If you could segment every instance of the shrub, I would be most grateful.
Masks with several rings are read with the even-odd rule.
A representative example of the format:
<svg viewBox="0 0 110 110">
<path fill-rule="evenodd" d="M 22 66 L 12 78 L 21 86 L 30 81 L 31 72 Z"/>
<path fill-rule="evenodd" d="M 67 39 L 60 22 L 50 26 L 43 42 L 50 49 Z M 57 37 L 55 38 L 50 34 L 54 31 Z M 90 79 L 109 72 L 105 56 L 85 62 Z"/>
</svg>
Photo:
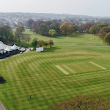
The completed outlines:
<svg viewBox="0 0 110 110">
<path fill-rule="evenodd" d="M 34 38 L 31 43 L 31 46 L 35 48 L 34 49 L 36 48 L 37 44 L 37 40 L 38 39 Z"/>
<path fill-rule="evenodd" d="M 0 83 L 4 82 L 4 80 L 3 76 L 0 76 Z"/>
<path fill-rule="evenodd" d="M 105 99 L 104 96 L 96 95 L 91 95 L 87 97 L 87 96 L 82 95 L 78 95 L 74 97 L 74 98 L 66 100 L 62 102 L 52 105 L 47 109 L 50 110 L 110 110 L 110 99 Z"/>
</svg>

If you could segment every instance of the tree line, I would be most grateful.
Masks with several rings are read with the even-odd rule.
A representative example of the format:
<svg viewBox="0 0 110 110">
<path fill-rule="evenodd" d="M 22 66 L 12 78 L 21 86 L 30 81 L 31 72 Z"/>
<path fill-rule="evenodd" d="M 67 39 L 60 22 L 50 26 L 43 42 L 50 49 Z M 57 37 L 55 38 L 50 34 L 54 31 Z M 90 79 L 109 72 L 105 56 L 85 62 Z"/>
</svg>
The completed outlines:
<svg viewBox="0 0 110 110">
<path fill-rule="evenodd" d="M 43 21 L 41 20 L 35 21 L 31 19 L 30 18 L 27 22 L 27 26 L 31 31 L 41 34 L 41 35 L 54 37 L 55 36 L 65 35 L 66 36 L 76 32 L 83 33 L 88 33 L 92 34 L 97 35 L 106 42 L 110 45 L 110 23 L 108 22 L 103 23 L 101 22 L 95 22 L 97 23 L 91 22 L 83 23 L 79 25 L 73 24 L 68 22 L 56 21 Z M 23 43 L 28 44 L 31 40 L 31 38 L 29 34 L 24 34 L 23 32 L 25 31 L 25 27 L 24 26 L 20 26 L 16 28 L 15 32 L 13 32 L 12 28 L 10 26 L 6 25 L 0 27 L 0 40 L 4 41 L 4 42 L 8 41 L 11 42 L 15 42 L 19 44 Z"/>
<path fill-rule="evenodd" d="M 25 45 L 22 46 L 26 46 L 26 43 L 29 44 L 31 40 L 31 38 L 29 34 L 24 34 L 23 32 L 25 31 L 25 27 L 24 26 L 20 26 L 16 28 L 14 32 L 13 31 L 10 26 L 5 25 L 1 27 L 0 28 L 0 40 L 5 42 L 6 43 L 10 43 L 8 42 L 14 43 L 18 43 L 18 45 L 22 45 L 25 41 Z M 52 39 L 50 39 L 47 41 L 40 39 L 34 38 L 36 39 L 33 39 L 32 43 L 31 41 L 31 46 L 35 48 L 37 47 L 35 46 L 41 46 L 39 47 L 46 46 L 44 47 L 50 46 L 50 48 L 53 44 L 54 46 L 54 43 Z"/>
<path fill-rule="evenodd" d="M 74 32 L 76 27 L 74 27 L 76 26 L 70 23 L 66 22 L 63 23 L 63 25 L 61 21 L 43 21 L 41 20 L 35 21 L 31 19 L 29 19 L 28 23 L 27 21 L 27 26 L 31 31 L 41 34 L 41 35 L 55 37 L 53 36 L 65 35 L 65 36 L 70 34 Z"/>
<path fill-rule="evenodd" d="M 27 43 L 28 45 L 31 39 L 30 35 L 28 34 L 24 34 L 23 32 L 25 31 L 25 27 L 24 26 L 20 26 L 15 29 L 15 32 L 13 32 L 12 28 L 10 26 L 6 25 L 2 26 L 0 28 L 0 40 L 4 42 L 5 43 L 16 43 L 21 44 L 25 43 L 26 44 Z"/>
<path fill-rule="evenodd" d="M 0 39 L 6 41 L 4 40 L 11 41 L 13 38 L 14 40 L 14 35 L 12 30 L 10 26 L 6 25 L 2 26 L 0 28 Z"/>
<path fill-rule="evenodd" d="M 47 49 L 47 46 L 53 47 L 51 46 L 55 44 L 54 43 L 52 39 L 50 39 L 46 41 L 46 40 L 34 38 L 31 43 L 31 45 L 35 50 L 38 45 L 40 47 L 45 46 Z"/>
<path fill-rule="evenodd" d="M 109 25 L 105 23 L 101 24 L 99 24 L 91 26 L 89 30 L 89 33 L 91 33 L 95 35 L 97 35 L 106 42 L 110 45 L 110 25 Z"/>
<path fill-rule="evenodd" d="M 97 35 L 106 42 L 110 45 L 110 22 L 90 22 L 79 24 L 77 24 L 77 25 L 73 23 L 73 24 L 69 22 L 55 21 L 41 21 L 43 20 L 34 21 L 33 19 L 29 19 L 27 23 L 27 27 L 32 31 L 40 34 L 46 36 L 51 36 L 51 37 L 63 35 L 67 36 L 68 35 L 72 34 L 73 32 L 86 33 Z"/>
</svg>

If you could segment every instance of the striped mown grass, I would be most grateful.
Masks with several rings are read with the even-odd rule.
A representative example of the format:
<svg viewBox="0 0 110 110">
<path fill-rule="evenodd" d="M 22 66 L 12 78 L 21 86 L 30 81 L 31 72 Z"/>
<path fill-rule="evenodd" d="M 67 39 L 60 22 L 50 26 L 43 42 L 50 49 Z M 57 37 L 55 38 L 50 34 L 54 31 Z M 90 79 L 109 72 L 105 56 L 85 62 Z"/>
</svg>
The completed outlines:
<svg viewBox="0 0 110 110">
<path fill-rule="evenodd" d="M 70 72 L 68 73 L 75 73 L 77 72 L 73 70 L 73 69 L 66 65 L 61 65 L 68 71 Z"/>
<path fill-rule="evenodd" d="M 69 73 L 63 69 L 63 68 L 58 65 L 55 66 L 60 70 L 66 75 L 70 74 Z"/>
<path fill-rule="evenodd" d="M 91 62 L 82 62 L 78 63 L 75 63 L 68 65 L 69 67 L 78 73 L 82 73 L 87 72 L 96 71 L 103 70 L 103 68 L 101 68 L 95 65 L 90 63 Z"/>
<path fill-rule="evenodd" d="M 72 97 L 76 94 L 83 94 L 87 95 L 92 94 L 107 94 L 108 98 L 110 96 L 109 92 L 110 76 L 109 72 L 110 72 L 108 59 L 107 57 L 103 59 L 102 54 L 99 57 L 99 54 L 94 56 L 95 55 L 89 55 L 91 56 L 86 55 L 86 51 L 84 56 L 80 55 L 81 49 L 80 52 L 76 54 L 76 52 L 70 52 L 69 51 L 70 55 L 66 53 L 68 53 L 68 51 L 62 52 L 52 52 L 48 53 L 48 52 L 41 53 L 31 52 L 27 53 L 11 58 L 5 60 L 0 62 L 0 72 L 5 78 L 7 82 L 4 84 L 0 85 L 0 98 L 7 110 L 13 110 L 36 109 L 40 110 L 41 109 L 47 109 L 49 105 L 62 101 L 68 98 Z M 66 75 L 61 72 L 60 70 L 55 67 L 55 65 L 63 65 L 60 67 L 65 67 L 64 65 L 68 66 L 67 71 L 70 67 L 69 73 L 72 69 L 78 73 Z M 97 66 L 94 65 L 86 62 L 90 62 L 92 61 L 98 63 L 96 64 L 101 64 L 101 66 L 108 68 L 105 70 L 98 71 L 93 71 L 93 65 L 96 70 L 97 70 Z M 84 64 L 89 67 L 89 71 L 85 73 L 81 72 L 85 72 L 82 67 Z M 80 70 L 75 69 L 77 66 L 80 67 Z M 32 99 L 30 99 L 30 95 L 32 95 Z M 76 67 L 74 66 L 77 65 Z"/>
<path fill-rule="evenodd" d="M 81 73 L 95 71 L 100 71 L 104 69 L 105 69 L 105 68 L 93 62 L 82 62 L 78 63 L 74 63 L 65 65 L 59 65 L 61 66 L 57 65 L 56 67 L 64 73 L 64 74 L 69 75 L 70 74 Z"/>
<path fill-rule="evenodd" d="M 93 48 L 95 47 L 78 47 L 70 46 L 69 48 L 65 46 L 59 47 L 61 46 L 55 46 L 51 49 L 56 49 L 53 51 L 48 52 L 37 53 L 33 51 L 26 53 L 4 60 L 0 61 L 0 75 L 1 75 L 6 79 L 6 83 L 2 84 L 0 84 L 0 99 L 3 104 L 7 110 L 45 110 L 47 109 L 49 105 L 60 102 L 66 99 L 73 97 L 77 94 L 83 94 L 87 95 L 92 94 L 102 94 L 107 96 L 107 98 L 110 98 L 110 65 L 109 59 L 110 49 L 109 47 L 104 47 L 100 49 L 98 48 L 100 47 Z M 65 72 L 67 69 L 69 73 L 72 73 L 72 69 L 73 70 L 78 73 L 66 75 L 62 73 L 59 69 L 54 66 L 57 65 L 61 65 L 62 68 L 65 68 Z M 93 62 L 107 69 L 103 70 L 97 71 L 97 66 L 90 63 L 88 62 Z M 85 67 L 90 70 L 85 71 Z M 80 69 L 74 69 L 78 67 L 79 68 L 80 66 Z M 32 98 L 30 100 L 30 96 L 31 94 Z M 57 44 L 59 43 L 56 39 Z M 83 38 L 78 38 L 79 40 Z M 94 69 L 93 71 L 93 67 L 94 65 Z"/>
</svg>

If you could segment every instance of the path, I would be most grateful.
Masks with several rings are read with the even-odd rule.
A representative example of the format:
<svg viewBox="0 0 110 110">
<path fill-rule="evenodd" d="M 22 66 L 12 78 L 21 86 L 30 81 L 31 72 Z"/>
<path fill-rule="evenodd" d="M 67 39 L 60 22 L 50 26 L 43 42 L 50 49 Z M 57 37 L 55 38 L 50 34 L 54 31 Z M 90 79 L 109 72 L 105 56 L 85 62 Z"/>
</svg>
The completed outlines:
<svg viewBox="0 0 110 110">
<path fill-rule="evenodd" d="M 6 110 L 2 104 L 0 101 L 0 110 Z"/>
<path fill-rule="evenodd" d="M 13 57 L 21 54 L 21 53 L 19 53 L 14 55 L 1 59 L 0 60 L 0 61 Z M 27 49 L 26 50 L 25 52 L 22 52 L 25 53 L 31 50 Z"/>
</svg>

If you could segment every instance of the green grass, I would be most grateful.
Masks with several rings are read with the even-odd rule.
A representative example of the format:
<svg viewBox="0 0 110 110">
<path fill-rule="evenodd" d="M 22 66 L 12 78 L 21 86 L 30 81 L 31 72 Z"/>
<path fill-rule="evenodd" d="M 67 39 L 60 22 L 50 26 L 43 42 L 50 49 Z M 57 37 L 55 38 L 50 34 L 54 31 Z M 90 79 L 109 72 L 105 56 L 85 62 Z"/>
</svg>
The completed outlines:
<svg viewBox="0 0 110 110">
<path fill-rule="evenodd" d="M 96 65 L 89 63 L 91 62 L 82 62 L 78 63 L 74 63 L 65 65 L 60 65 L 60 67 L 67 71 L 69 74 L 83 73 L 85 72 L 98 71 L 103 70 L 103 68 L 99 67 L 101 65 L 97 66 Z"/>
<path fill-rule="evenodd" d="M 5 80 L 6 78 L 6 83 L 2 84 L 0 84 L 0 99 L 3 104 L 6 108 L 8 110 L 45 110 L 47 109 L 49 105 L 60 102 L 66 99 L 73 97 L 77 94 L 83 94 L 87 95 L 94 94 L 107 95 L 108 98 L 110 98 L 110 64 L 109 60 L 110 56 L 110 47 L 97 47 L 98 46 L 103 46 L 107 45 L 103 43 L 101 39 L 100 39 L 96 36 L 87 34 L 83 34 L 85 35 L 74 37 L 67 37 L 51 38 L 55 41 L 55 46 L 46 52 L 37 53 L 33 51 L 26 53 L 1 61 L 0 62 L 0 75 L 4 76 Z M 83 72 L 82 73 L 83 67 L 82 62 L 94 62 L 106 68 L 105 70 L 96 71 L 89 67 L 89 71 Z M 70 68 L 75 71 L 78 71 L 78 69 L 74 70 L 72 65 L 76 65 L 76 69 L 78 65 L 78 67 L 82 68 L 82 70 L 76 73 L 67 75 L 63 74 L 60 70 L 55 67 L 57 65 L 66 65 Z M 32 38 L 37 37 L 37 38 L 41 38 L 46 40 L 50 39 L 49 37 L 41 36 L 37 34 L 32 34 Z M 68 46 L 71 45 L 75 45 L 85 45 L 87 46 Z M 90 45 L 97 46 L 95 47 L 89 47 L 89 45 Z M 32 99 L 30 99 L 30 95 L 32 95 Z M 26 30 L 30 33 L 33 33 L 28 30 Z M 84 64 L 88 67 L 87 63 Z M 97 70 L 96 66 L 93 67 Z"/>
<path fill-rule="evenodd" d="M 72 36 L 68 36 L 64 37 L 66 36 L 62 36 L 52 37 L 54 38 L 50 37 L 42 36 L 39 34 L 32 32 L 28 29 L 26 29 L 24 33 L 28 33 L 30 35 L 31 39 L 32 42 L 32 39 L 36 38 L 41 39 L 47 40 L 52 39 L 54 39 L 52 40 L 56 43 L 54 44 L 59 46 L 60 45 L 65 45 L 63 46 L 68 45 L 86 45 L 86 46 L 88 45 L 95 46 L 93 45 L 98 46 L 104 46 L 107 44 L 103 43 L 103 39 L 102 41 L 99 37 L 89 34 L 77 34 L 76 37 L 71 35 Z"/>
<path fill-rule="evenodd" d="M 73 68 L 70 68 L 70 67 L 66 65 L 62 65 L 65 70 L 69 72 L 69 74 L 73 74 L 77 72 L 75 70 L 74 72 Z"/>
</svg>

